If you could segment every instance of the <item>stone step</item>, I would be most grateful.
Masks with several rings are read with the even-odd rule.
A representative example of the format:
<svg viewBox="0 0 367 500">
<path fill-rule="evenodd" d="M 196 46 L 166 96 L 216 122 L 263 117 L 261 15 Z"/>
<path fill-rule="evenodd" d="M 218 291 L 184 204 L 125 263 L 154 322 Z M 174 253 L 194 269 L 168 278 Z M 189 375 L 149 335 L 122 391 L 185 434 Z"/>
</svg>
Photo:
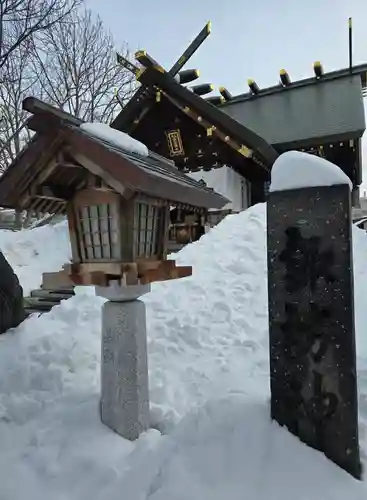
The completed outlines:
<svg viewBox="0 0 367 500">
<path fill-rule="evenodd" d="M 39 288 L 41 289 L 32 290 L 29 297 L 24 297 L 24 307 L 27 318 L 30 315 L 35 313 L 42 314 L 51 310 L 54 306 L 59 305 L 62 300 L 67 300 L 75 295 L 74 288 L 69 286 L 64 288 L 52 289 L 54 290 Z"/>
<path fill-rule="evenodd" d="M 31 299 L 32 298 L 37 298 L 41 300 L 49 300 L 58 302 L 62 300 L 66 300 L 70 298 L 75 295 L 74 291 L 72 290 L 59 291 L 45 290 L 39 289 L 37 290 L 32 290 L 30 294 Z"/>
<path fill-rule="evenodd" d="M 25 321 L 30 315 L 34 314 L 38 314 L 39 316 L 45 312 L 48 312 L 46 311 L 40 311 L 36 309 L 30 308 L 25 308 Z"/>
<path fill-rule="evenodd" d="M 70 293 L 74 292 L 74 286 L 70 286 L 70 283 L 69 285 L 61 286 L 58 287 L 53 289 L 45 288 L 41 285 L 41 289 L 45 291 L 51 292 L 62 293 Z"/>
<path fill-rule="evenodd" d="M 38 300 L 38 298 L 33 299 L 29 297 L 25 299 L 25 309 L 30 309 L 42 311 L 50 311 L 54 306 L 59 304 L 59 302 L 55 302 L 44 300 Z"/>
</svg>

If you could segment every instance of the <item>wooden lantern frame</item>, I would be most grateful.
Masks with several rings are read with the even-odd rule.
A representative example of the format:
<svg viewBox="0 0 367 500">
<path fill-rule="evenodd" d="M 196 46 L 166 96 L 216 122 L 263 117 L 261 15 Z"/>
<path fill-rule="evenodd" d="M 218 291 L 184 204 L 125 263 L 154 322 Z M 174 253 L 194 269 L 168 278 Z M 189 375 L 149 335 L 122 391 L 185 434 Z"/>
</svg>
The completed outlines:
<svg viewBox="0 0 367 500">
<path fill-rule="evenodd" d="M 134 195 L 128 198 L 124 198 L 111 189 L 101 188 L 89 188 L 78 193 L 69 205 L 67 214 L 68 218 L 73 262 L 77 263 L 90 262 L 133 262 L 143 260 L 165 260 L 167 252 L 167 234 L 169 222 L 169 207 L 167 203 L 152 197 L 141 195 Z"/>
<path fill-rule="evenodd" d="M 209 208 L 222 208 L 229 200 L 178 171 L 173 162 L 150 151 L 145 154 L 134 153 L 115 143 L 92 133 L 88 127 L 81 127 L 83 121 L 34 98 L 26 98 L 22 108 L 33 114 L 28 121 L 28 128 L 36 132 L 32 140 L 17 157 L 0 180 L 0 206 L 22 210 L 33 210 L 45 213 L 67 215 L 72 253 L 72 259 L 59 273 L 44 273 L 43 278 L 43 288 L 54 289 L 75 284 L 107 286 L 112 280 L 124 285 L 142 284 L 192 275 L 191 266 L 176 267 L 175 262 L 167 259 L 167 252 L 170 205 L 203 213 Z"/>
</svg>

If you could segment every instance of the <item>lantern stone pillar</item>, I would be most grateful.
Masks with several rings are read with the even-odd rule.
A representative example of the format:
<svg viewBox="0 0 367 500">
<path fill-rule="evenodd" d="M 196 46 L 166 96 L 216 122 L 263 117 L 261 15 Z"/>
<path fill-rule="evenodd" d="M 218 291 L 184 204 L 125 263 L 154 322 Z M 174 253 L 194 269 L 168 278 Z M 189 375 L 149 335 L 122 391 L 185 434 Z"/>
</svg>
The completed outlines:
<svg viewBox="0 0 367 500">
<path fill-rule="evenodd" d="M 101 418 L 102 422 L 123 437 L 130 440 L 136 440 L 141 433 L 148 429 L 150 424 L 146 325 L 146 315 L 145 304 L 137 299 L 150 291 L 150 285 L 142 285 L 120 286 L 115 284 L 107 287 L 96 287 L 96 295 L 107 299 L 102 311 L 102 341 L 101 364 Z"/>
</svg>

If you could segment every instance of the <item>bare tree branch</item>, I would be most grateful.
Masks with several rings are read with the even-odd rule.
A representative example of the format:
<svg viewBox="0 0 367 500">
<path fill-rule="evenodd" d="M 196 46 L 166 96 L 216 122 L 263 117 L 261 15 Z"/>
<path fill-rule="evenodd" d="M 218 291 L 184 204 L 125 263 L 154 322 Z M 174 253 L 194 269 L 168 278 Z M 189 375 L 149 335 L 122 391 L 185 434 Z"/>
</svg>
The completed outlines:
<svg viewBox="0 0 367 500">
<path fill-rule="evenodd" d="M 132 75 L 116 63 L 113 38 L 105 29 L 99 17 L 94 17 L 90 11 L 85 9 L 71 11 L 63 20 L 34 35 L 34 32 L 24 41 L 13 48 L 8 57 L 2 60 L 0 92 L 0 175 L 7 167 L 31 137 L 26 127 L 20 128 L 27 118 L 27 114 L 22 108 L 22 101 L 29 95 L 35 96 L 84 120 L 110 122 L 121 107 L 132 94 L 135 86 Z M 28 11 L 21 11 L 28 2 L 17 0 L 0 0 L 2 9 L 9 8 L 8 12 L 16 12 L 18 17 L 13 19 L 14 32 L 19 31 L 19 17 L 22 13 L 27 19 Z M 127 47 L 123 51 L 127 55 Z M 118 92 L 119 100 L 115 99 Z"/>
<path fill-rule="evenodd" d="M 34 69 L 38 77 L 42 91 L 42 98 L 53 104 L 86 121 L 100 121 L 109 122 L 121 107 L 115 96 L 116 91 L 123 103 L 131 96 L 134 84 L 132 75 L 118 65 L 115 59 L 114 41 L 111 35 L 104 27 L 100 18 L 93 16 L 90 10 L 73 11 L 68 18 L 69 22 L 56 24 L 52 29 L 42 33 L 41 41 L 34 49 Z M 127 54 L 127 47 L 122 50 Z"/>
<path fill-rule="evenodd" d="M 63 21 L 81 2 L 81 0 L 0 0 L 0 68 L 2 68 L 10 56 L 20 45 L 24 45 L 30 37 L 34 37 L 46 30 Z"/>
<path fill-rule="evenodd" d="M 0 173 L 4 171 L 29 139 L 30 135 L 29 131 L 22 125 L 27 117 L 22 108 L 22 101 L 28 94 L 38 95 L 38 75 L 34 72 L 32 60 L 34 56 L 32 49 L 44 30 L 50 30 L 57 24 L 65 23 L 73 10 L 82 0 L 0 0 Z"/>
<path fill-rule="evenodd" d="M 26 113 L 22 108 L 22 101 L 27 95 L 37 93 L 37 76 L 32 72 L 30 62 L 31 56 L 26 46 L 20 45 L 12 51 L 12 56 L 5 61 L 1 71 L 4 73 L 5 77 L 0 85 L 0 173 L 5 171 L 8 165 L 15 157 L 30 138 L 30 134 L 26 127 L 20 128 L 27 118 Z"/>
<path fill-rule="evenodd" d="M 90 11 L 74 9 L 83 0 L 0 0 L 0 175 L 18 154 L 30 138 L 30 133 L 24 125 L 28 115 L 22 108 L 22 103 L 25 97 L 32 95 L 64 109 L 86 121 L 99 121 L 110 122 L 121 107 L 132 94 L 134 90 L 134 80 L 131 74 L 117 64 L 113 39 L 110 33 L 106 31 L 100 18 L 93 16 Z M 123 47 L 122 52 L 128 55 L 127 47 Z M 22 216 L 17 213 L 19 224 Z M 114 95 L 117 91 L 119 99 Z"/>
</svg>

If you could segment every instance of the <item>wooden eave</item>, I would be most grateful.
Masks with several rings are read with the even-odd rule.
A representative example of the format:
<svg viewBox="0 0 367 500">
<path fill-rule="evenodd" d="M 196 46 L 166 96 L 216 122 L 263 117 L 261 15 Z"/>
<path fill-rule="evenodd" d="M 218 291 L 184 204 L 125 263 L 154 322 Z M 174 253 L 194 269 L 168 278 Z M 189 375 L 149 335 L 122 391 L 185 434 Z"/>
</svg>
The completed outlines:
<svg viewBox="0 0 367 500">
<path fill-rule="evenodd" d="M 78 126 L 84 121 L 62 110 L 56 108 L 34 97 L 26 97 L 22 104 L 23 109 L 27 111 L 33 115 L 28 122 L 28 128 L 35 131 L 42 132 L 47 131 L 50 126 L 57 127 L 62 123 L 66 123 Z M 43 127 L 43 122 L 46 127 Z"/>
<path fill-rule="evenodd" d="M 104 143 L 74 127 L 68 127 L 67 140 L 71 155 L 87 168 L 101 177 L 107 184 L 111 184 L 111 178 L 115 181 L 116 185 L 115 189 L 123 194 L 117 187 L 119 184 L 133 191 L 141 192 L 156 198 L 165 199 L 175 204 L 180 203 L 203 208 L 221 208 L 229 201 L 220 195 L 208 189 L 200 189 L 193 184 L 191 185 L 186 182 L 186 176 L 180 173 L 172 166 L 172 174 L 182 176 L 182 182 L 177 182 L 170 175 L 168 164 L 167 171 L 158 172 L 149 168 L 152 158 L 125 153 L 110 145 L 106 146 Z"/>
</svg>

